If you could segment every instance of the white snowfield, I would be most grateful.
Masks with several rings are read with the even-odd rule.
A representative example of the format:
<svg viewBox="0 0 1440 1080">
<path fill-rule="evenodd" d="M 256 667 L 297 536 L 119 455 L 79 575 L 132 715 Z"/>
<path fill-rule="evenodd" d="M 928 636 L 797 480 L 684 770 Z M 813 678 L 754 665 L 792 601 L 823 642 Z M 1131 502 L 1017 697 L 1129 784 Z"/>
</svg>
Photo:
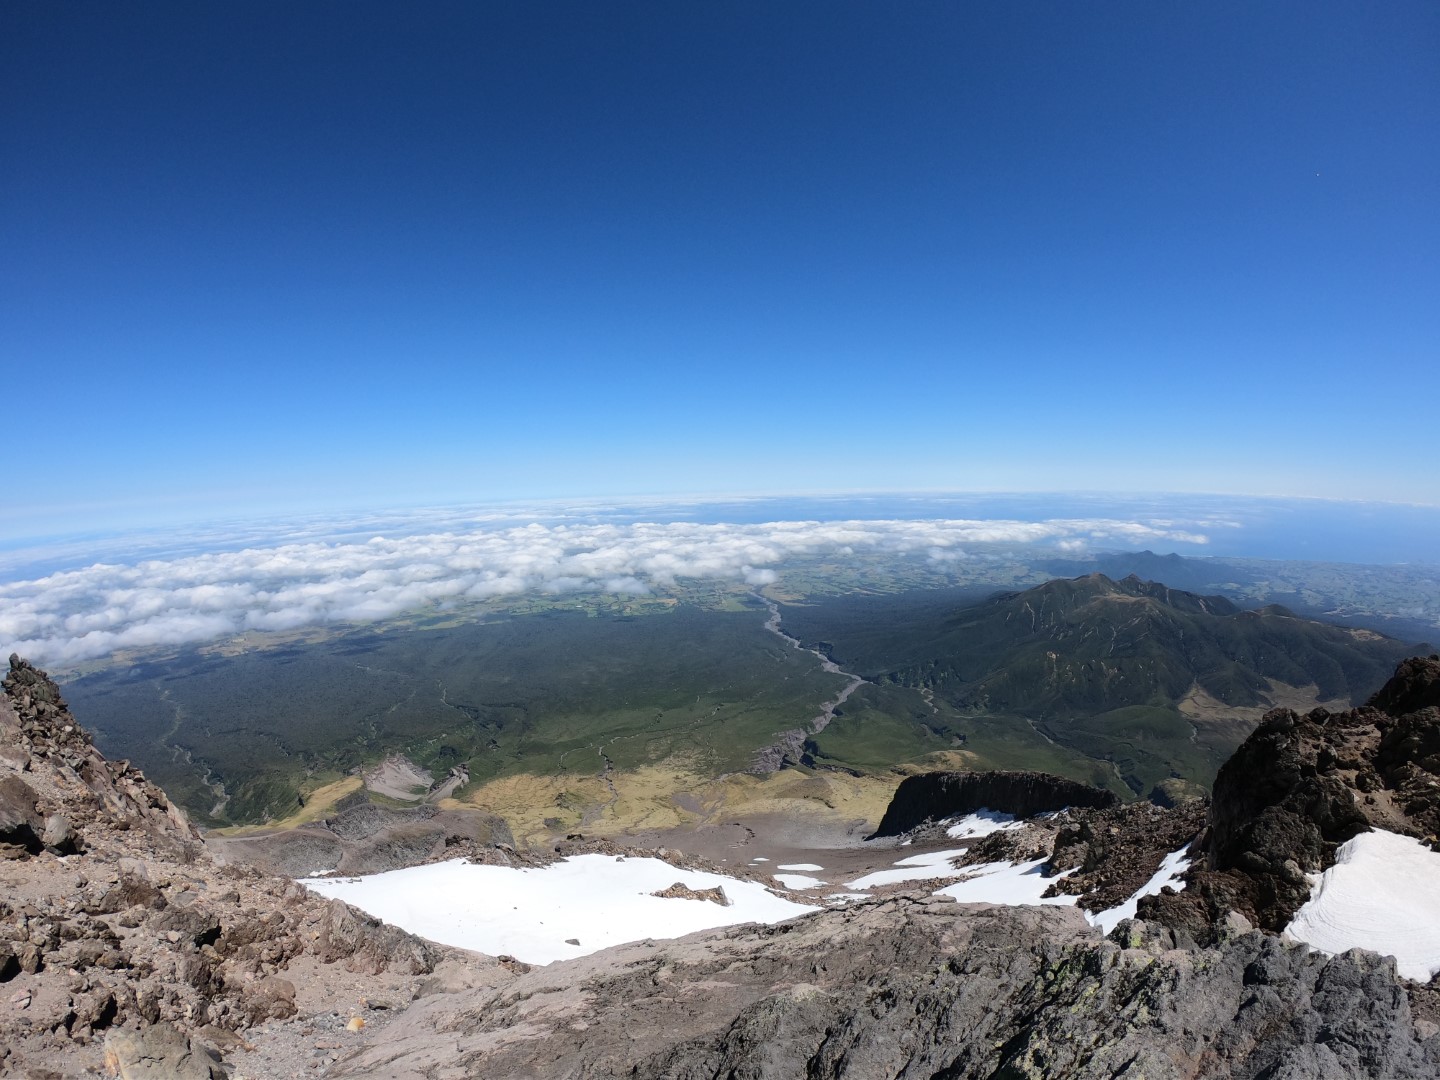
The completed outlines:
<svg viewBox="0 0 1440 1080">
<path fill-rule="evenodd" d="M 818 909 L 778 897 L 761 884 L 721 875 L 681 869 L 657 859 L 589 854 L 571 857 L 545 867 L 523 869 L 478 865 L 459 860 L 408 868 L 360 878 L 306 879 L 304 885 L 323 896 L 337 897 L 393 925 L 441 943 L 538 964 L 585 955 L 613 945 L 650 938 L 676 938 L 695 931 L 750 922 L 777 923 Z M 678 881 L 697 891 L 722 886 L 731 904 L 727 907 L 705 900 L 652 896 Z"/>
<path fill-rule="evenodd" d="M 1285 932 L 1292 938 L 1330 954 L 1358 947 L 1395 958 L 1400 976 L 1426 983 L 1440 970 L 1440 856 L 1416 839 L 1376 829 L 1359 835 L 1337 848 L 1335 865 L 1319 876 L 1311 875 L 1312 898 L 1298 910 Z"/>
<path fill-rule="evenodd" d="M 775 923 L 821 909 L 783 898 L 761 884 L 724 875 L 678 868 L 658 859 L 591 854 L 572 857 L 538 869 L 475 865 L 461 860 L 410 868 L 364 877 L 303 879 L 303 885 L 322 895 L 339 898 L 387 922 L 438 942 L 540 965 L 584 955 L 618 944 L 645 939 L 678 937 L 696 931 L 750 922 Z M 910 856 L 847 884 L 849 890 L 934 878 L 962 879 L 935 891 L 964 903 L 1073 905 L 1075 896 L 1042 896 L 1054 879 L 1041 876 L 1042 859 L 1020 863 L 998 862 L 955 868 L 950 860 L 967 850 L 962 847 Z M 1184 851 L 1171 853 L 1146 885 L 1119 907 L 1086 918 L 1108 933 L 1122 918 L 1133 916 L 1138 898 L 1177 881 L 1185 866 Z M 709 901 L 651 895 L 678 882 L 698 891 L 721 885 L 731 903 L 725 907 Z M 1440 900 L 1433 899 L 1427 911 L 1430 962 L 1440 967 Z M 786 889 L 817 888 L 827 883 L 802 873 L 774 874 Z M 994 831 L 1007 823 L 974 815 L 970 827 Z M 1440 857 L 1424 853 L 1438 864 L 1427 895 L 1440 898 Z M 828 900 L 869 899 L 866 891 L 829 893 Z M 817 864 L 786 864 L 788 869 L 819 868 Z M 1364 944 L 1379 951 L 1394 951 L 1358 941 L 1340 945 Z"/>
<path fill-rule="evenodd" d="M 821 865 L 812 863 L 796 863 L 794 864 L 781 864 L 777 866 L 777 870 L 786 871 L 817 872 L 824 869 Z"/>
<path fill-rule="evenodd" d="M 947 835 L 952 838 L 976 838 L 1000 831 L 1019 827 L 1024 823 L 1017 821 L 1013 815 L 982 808 L 960 819 L 946 829 Z"/>
</svg>

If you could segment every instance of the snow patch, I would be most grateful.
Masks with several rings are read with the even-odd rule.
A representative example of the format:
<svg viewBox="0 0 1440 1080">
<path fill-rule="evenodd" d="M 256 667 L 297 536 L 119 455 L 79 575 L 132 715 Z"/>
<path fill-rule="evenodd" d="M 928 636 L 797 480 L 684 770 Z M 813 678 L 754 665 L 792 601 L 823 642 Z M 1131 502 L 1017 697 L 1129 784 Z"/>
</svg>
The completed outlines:
<svg viewBox="0 0 1440 1080">
<path fill-rule="evenodd" d="M 1297 911 L 1285 932 L 1292 938 L 1330 954 L 1358 947 L 1395 958 L 1400 976 L 1426 983 L 1440 970 L 1440 856 L 1417 839 L 1376 829 L 1359 835 L 1337 848 L 1335 866 L 1312 878 L 1312 898 Z"/>
<path fill-rule="evenodd" d="M 969 872 L 971 868 L 957 869 L 951 866 L 950 860 L 965 853 L 966 849 L 960 848 L 932 852 L 908 857 L 896 862 L 895 869 L 873 872 L 845 884 L 849 889 L 868 889 L 883 885 L 942 877 L 957 877 Z"/>
<path fill-rule="evenodd" d="M 1144 885 L 1125 901 L 1116 907 L 1097 913 L 1086 913 L 1087 920 L 1107 934 L 1123 919 L 1136 917 L 1139 898 L 1150 895 L 1156 895 L 1167 885 L 1182 891 L 1186 886 L 1181 876 L 1189 869 L 1190 861 L 1186 856 L 1188 846 L 1166 856 L 1158 870 Z"/>
<path fill-rule="evenodd" d="M 678 868 L 658 859 L 585 854 L 534 869 L 475 865 L 461 860 L 407 868 L 370 876 L 303 881 L 307 888 L 321 895 L 339 898 L 387 922 L 440 943 L 496 955 L 511 955 L 538 966 L 591 953 L 616 944 L 648 938 L 676 937 L 701 930 L 750 922 L 774 923 L 819 910 L 775 895 L 760 883 Z M 730 906 L 649 895 L 678 882 L 698 891 L 723 885 Z M 568 937 L 580 940 L 579 946 L 565 943 Z"/>
<path fill-rule="evenodd" d="M 970 875 L 966 879 L 936 890 L 936 894 L 950 896 L 962 903 L 985 903 L 1009 905 L 1044 904 L 1049 905 L 1073 905 L 1078 897 L 1067 895 L 1046 897 L 1042 895 L 1051 884 L 1064 874 L 1053 877 L 1043 877 L 1041 871 L 1047 859 L 1043 858 L 1021 863 L 1001 862 L 981 864 L 964 868 L 963 873 Z"/>
<path fill-rule="evenodd" d="M 797 863 L 793 864 L 780 864 L 776 868 L 783 871 L 791 871 L 812 872 L 821 871 L 825 868 L 817 864 L 811 863 Z"/>
<path fill-rule="evenodd" d="M 957 839 L 982 837 L 996 832 L 1020 827 L 1023 823 L 1016 820 L 1013 815 L 982 808 L 962 818 L 945 829 L 947 836 Z"/>
</svg>

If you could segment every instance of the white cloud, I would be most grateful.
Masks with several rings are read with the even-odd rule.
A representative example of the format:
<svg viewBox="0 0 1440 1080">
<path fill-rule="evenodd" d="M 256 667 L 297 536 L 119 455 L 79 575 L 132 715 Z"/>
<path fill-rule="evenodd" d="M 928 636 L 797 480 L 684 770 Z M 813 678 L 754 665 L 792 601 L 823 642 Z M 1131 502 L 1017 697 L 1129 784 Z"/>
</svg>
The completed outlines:
<svg viewBox="0 0 1440 1080">
<path fill-rule="evenodd" d="M 925 558 L 940 564 L 967 557 L 961 545 L 995 543 L 1046 544 L 1068 550 L 1097 543 L 1206 542 L 1204 536 L 1163 524 L 1103 519 L 1068 519 L 1037 522 L 987 520 L 781 521 L 757 524 L 648 523 L 516 524 L 504 522 L 418 535 L 327 541 L 312 539 L 233 551 L 208 551 L 140 561 L 103 563 L 0 585 L 0 655 L 14 650 L 44 665 L 72 663 L 139 646 L 196 643 L 251 631 L 284 630 L 342 622 L 366 622 L 461 601 L 537 592 L 558 593 L 592 591 L 640 595 L 683 579 L 737 580 L 755 586 L 773 583 L 786 562 L 800 556 L 878 553 Z"/>
</svg>

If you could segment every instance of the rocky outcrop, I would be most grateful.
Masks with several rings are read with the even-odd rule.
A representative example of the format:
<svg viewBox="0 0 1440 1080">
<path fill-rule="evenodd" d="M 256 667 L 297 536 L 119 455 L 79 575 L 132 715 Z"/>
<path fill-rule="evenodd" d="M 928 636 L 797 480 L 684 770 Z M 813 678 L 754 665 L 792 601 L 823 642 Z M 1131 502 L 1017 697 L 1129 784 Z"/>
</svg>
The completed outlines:
<svg viewBox="0 0 1440 1080">
<path fill-rule="evenodd" d="M 1167 855 L 1189 848 L 1204 828 L 1207 806 L 1197 800 L 1172 809 L 1145 803 L 1134 803 L 1110 809 L 1082 811 L 1068 815 L 1059 828 L 1044 872 L 1062 875 L 1045 895 L 1075 895 L 1081 909 L 1099 912 L 1118 906 L 1143 887 Z"/>
<path fill-rule="evenodd" d="M 694 889 L 681 882 L 676 882 L 670 886 L 652 893 L 655 897 L 708 901 L 723 906 L 730 906 L 731 902 L 727 896 L 722 886 L 717 886 L 705 889 Z"/>
<path fill-rule="evenodd" d="M 165 1065 L 179 1052 L 197 1077 L 215 1064 L 198 1042 L 297 1012 L 297 993 L 322 1000 L 348 978 L 392 981 L 427 974 L 456 953 L 385 925 L 339 902 L 320 898 L 292 882 L 247 868 L 218 865 L 208 856 L 191 826 L 164 794 L 125 762 L 106 761 L 71 715 L 54 682 L 22 660 L 12 658 L 0 703 L 0 837 L 10 859 L 0 860 L 0 977 L 10 1001 L 0 1007 L 0 1076 L 38 1076 L 59 1059 L 98 1070 L 103 1041 L 122 1076 L 191 1075 Z"/>
<path fill-rule="evenodd" d="M 1440 654 L 1427 657 L 1413 657 L 1402 662 L 1389 682 L 1366 703 L 1372 707 L 1392 716 L 1401 716 L 1432 707 L 1440 707 Z"/>
<path fill-rule="evenodd" d="M 497 1076 L 553 1080 L 603 1076 L 646 1078 L 945 1078 L 1142 1076 L 1152 1078 L 1432 1077 L 1440 1067 L 1440 1042 L 1432 1025 L 1418 1028 L 1390 961 L 1358 952 L 1330 959 L 1258 933 L 1241 934 L 1205 952 L 1175 948 L 1172 936 L 1129 921 L 1111 941 L 1102 940 L 1075 909 L 963 906 L 933 897 L 873 901 L 770 927 L 749 927 L 669 942 L 644 942 L 536 970 L 495 991 L 419 1002 L 387 1027 L 385 1040 L 338 1062 L 330 1075 L 348 1077 Z"/>
<path fill-rule="evenodd" d="M 925 823 L 968 814 L 983 809 L 1025 817 L 1069 807 L 1109 807 L 1118 805 L 1119 800 L 1113 793 L 1048 773 L 1021 771 L 995 772 L 933 772 L 907 777 L 900 783 L 876 831 L 871 838 L 898 835 Z"/>
<path fill-rule="evenodd" d="M 1434 703 L 1440 683 L 1440 657 L 1404 661 L 1391 681 L 1362 708 L 1331 713 L 1319 708 L 1303 716 L 1286 709 L 1272 710 L 1220 771 L 1215 782 L 1201 859 L 1191 868 L 1184 893 L 1142 900 L 1141 914 L 1208 941 L 1229 911 L 1237 911 L 1266 930 L 1281 931 L 1310 895 L 1309 876 L 1333 865 L 1337 847 L 1361 832 L 1379 828 L 1420 838 L 1440 850 L 1440 708 Z M 1387 710 L 1414 709 L 1398 715 Z"/>
<path fill-rule="evenodd" d="M 45 847 L 42 838 L 44 827 L 36 811 L 38 796 L 22 779 L 14 775 L 0 776 L 0 858 L 14 858 L 37 854 Z"/>
<path fill-rule="evenodd" d="M 226 1075 L 217 1057 L 196 1046 L 176 1025 L 161 1021 L 140 1032 L 112 1029 L 105 1038 L 105 1062 L 108 1073 L 122 1080 L 222 1080 Z"/>
</svg>

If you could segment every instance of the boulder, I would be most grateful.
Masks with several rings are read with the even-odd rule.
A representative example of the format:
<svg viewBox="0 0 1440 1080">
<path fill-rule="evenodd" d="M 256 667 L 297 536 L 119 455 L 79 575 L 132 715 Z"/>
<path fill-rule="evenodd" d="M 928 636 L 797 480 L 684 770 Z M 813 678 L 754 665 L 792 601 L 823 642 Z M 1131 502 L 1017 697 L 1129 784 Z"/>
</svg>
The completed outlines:
<svg viewBox="0 0 1440 1080">
<path fill-rule="evenodd" d="M 8 773 L 0 776 L 0 857 L 14 858 L 37 854 L 46 847 L 41 837 L 45 827 L 36 811 L 37 796 L 33 789 L 18 776 Z"/>
<path fill-rule="evenodd" d="M 120 1080 L 223 1080 L 225 1073 L 219 1061 L 203 1048 L 194 1044 L 177 1026 L 161 1020 L 139 1032 L 123 1028 L 110 1028 L 105 1039 L 105 1066 L 109 1075 Z"/>
<path fill-rule="evenodd" d="M 68 817 L 60 812 L 46 818 L 41 837 L 41 841 L 46 849 L 58 855 L 71 855 L 79 853 L 83 846 Z"/>
</svg>

